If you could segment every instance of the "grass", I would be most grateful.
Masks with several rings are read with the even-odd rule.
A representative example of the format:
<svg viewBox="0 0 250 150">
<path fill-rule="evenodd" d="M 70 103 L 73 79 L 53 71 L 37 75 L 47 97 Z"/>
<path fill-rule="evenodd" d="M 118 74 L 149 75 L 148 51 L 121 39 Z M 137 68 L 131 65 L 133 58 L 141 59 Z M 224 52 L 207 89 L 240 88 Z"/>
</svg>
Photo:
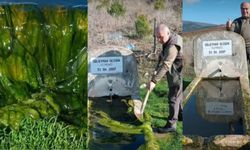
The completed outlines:
<svg viewBox="0 0 250 150">
<path fill-rule="evenodd" d="M 26 119 L 22 121 L 22 125 L 19 131 L 13 130 L 8 129 L 10 128 L 4 127 L 0 128 L 0 149 L 11 149 L 15 150 L 16 149 L 20 150 L 33 149 L 86 149 L 86 142 L 87 140 L 85 135 L 84 137 L 84 132 L 86 135 L 86 128 L 78 128 L 58 121 L 56 117 L 41 119 L 35 121 L 30 118 L 26 118 Z"/>
<path fill-rule="evenodd" d="M 163 127 L 166 123 L 168 115 L 168 101 L 167 97 L 168 93 L 168 86 L 166 82 L 167 81 L 160 81 L 156 86 L 154 90 L 151 93 L 149 97 L 147 105 L 145 111 L 149 113 L 151 115 L 152 119 L 152 126 L 157 127 Z M 182 122 L 178 122 L 177 128 L 177 132 L 168 134 L 163 137 L 158 138 L 158 142 L 161 150 L 166 150 L 170 149 L 177 150 L 182 149 L 182 145 L 181 141 L 182 135 L 182 131 L 183 127 L 182 126 Z M 144 98 L 146 94 L 146 89 L 141 89 L 140 94 L 141 97 Z"/>
</svg>

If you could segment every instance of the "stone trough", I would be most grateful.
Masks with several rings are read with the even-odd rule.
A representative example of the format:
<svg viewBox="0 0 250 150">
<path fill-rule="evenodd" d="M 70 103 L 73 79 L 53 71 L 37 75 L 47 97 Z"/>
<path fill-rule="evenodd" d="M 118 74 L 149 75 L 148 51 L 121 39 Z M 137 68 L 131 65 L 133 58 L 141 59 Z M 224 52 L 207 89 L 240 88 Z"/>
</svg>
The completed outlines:
<svg viewBox="0 0 250 150">
<path fill-rule="evenodd" d="M 136 106 L 136 103 L 141 105 L 141 101 L 139 99 L 139 89 L 137 65 L 136 59 L 132 51 L 122 47 L 112 46 L 103 46 L 105 47 L 100 47 L 89 50 L 89 54 L 88 57 L 89 61 L 88 84 L 89 110 L 89 130 L 90 136 L 89 149 L 122 149 L 139 149 L 137 148 L 149 145 L 148 137 L 145 142 L 145 135 L 144 130 L 151 132 L 150 120 L 145 123 L 139 122 L 133 113 L 130 106 Z M 128 113 L 130 108 L 131 115 Z M 154 147 L 154 144 L 150 145 Z"/>
<path fill-rule="evenodd" d="M 205 33 L 201 35 L 194 40 L 194 68 L 196 76 L 194 80 L 189 85 L 184 92 L 183 132 L 184 136 L 183 143 L 183 149 L 237 149 L 249 146 L 250 138 L 249 139 L 250 131 L 250 95 L 245 45 L 243 38 L 239 35 L 235 33 L 226 31 L 212 31 L 214 32 Z"/>
<path fill-rule="evenodd" d="M 94 50 L 90 50 L 88 56 L 89 62 L 88 85 L 88 97 L 99 97 L 116 95 L 121 96 L 130 96 L 134 99 L 139 99 L 139 87 L 138 78 L 137 63 L 135 58 L 133 52 L 127 49 L 122 47 L 112 46 L 108 46 L 104 47 L 95 48 Z"/>
</svg>

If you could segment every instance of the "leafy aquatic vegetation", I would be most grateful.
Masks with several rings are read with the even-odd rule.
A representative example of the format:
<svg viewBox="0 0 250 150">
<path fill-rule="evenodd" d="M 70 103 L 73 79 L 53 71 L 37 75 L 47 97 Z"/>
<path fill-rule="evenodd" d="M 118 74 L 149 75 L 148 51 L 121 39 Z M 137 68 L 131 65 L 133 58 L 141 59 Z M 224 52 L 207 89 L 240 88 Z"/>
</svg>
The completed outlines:
<svg viewBox="0 0 250 150">
<path fill-rule="evenodd" d="M 47 117 L 58 116 L 58 118 L 81 128 L 87 129 L 87 54 L 86 50 L 87 44 L 87 11 L 81 7 L 45 6 L 41 7 L 31 4 L 12 4 L 10 5 L 1 5 L 0 8 L 0 65 L 0 126 L 9 127 L 17 131 L 22 128 L 21 123 L 24 118 L 31 118 L 36 120 Z M 11 131 L 13 134 L 15 131 Z"/>
<path fill-rule="evenodd" d="M 74 126 L 68 125 L 62 122 L 59 122 L 57 117 L 48 118 L 40 119 L 36 121 L 30 118 L 26 118 L 21 121 L 21 126 L 19 130 L 9 130 L 9 128 L 0 128 L 0 149 L 73 149 L 87 149 L 85 144 L 86 140 L 86 131 L 81 128 L 78 128 Z"/>
<path fill-rule="evenodd" d="M 151 116 L 146 113 L 144 114 L 143 121 L 141 125 L 132 125 L 116 121 L 110 118 L 106 113 L 102 112 L 98 112 L 101 117 L 103 117 L 97 122 L 100 124 L 108 128 L 112 131 L 117 133 L 136 134 L 143 134 L 145 137 L 145 143 L 138 148 L 138 150 L 159 150 L 159 146 L 153 133 L 151 126 Z"/>
<path fill-rule="evenodd" d="M 146 113 L 138 120 L 135 116 L 132 108 L 133 104 L 131 97 L 124 97 L 114 96 L 111 101 L 108 97 L 96 98 L 90 98 L 90 106 L 89 110 L 90 114 L 90 149 L 127 149 L 150 150 L 159 150 L 159 146 L 152 130 L 151 125 L 151 117 Z M 138 137 L 140 137 L 141 142 L 137 142 L 139 141 Z"/>
<path fill-rule="evenodd" d="M 109 148 L 110 150 L 112 144 L 117 145 L 124 140 L 125 141 L 127 140 L 119 138 L 120 134 L 133 135 L 141 134 L 145 137 L 144 144 L 140 145 L 139 150 L 156 149 L 165 150 L 172 149 L 177 150 L 182 149 L 182 122 L 179 122 L 177 126 L 177 133 L 159 134 L 154 134 L 151 127 L 163 127 L 166 122 L 168 114 L 168 106 L 167 99 L 168 89 L 166 81 L 161 81 L 151 93 L 146 107 L 144 116 L 142 120 L 140 118 L 140 122 L 134 118 L 131 119 L 131 116 L 135 117 L 133 113 L 133 109 L 131 108 L 132 102 L 121 98 L 120 99 L 113 98 L 112 102 L 107 102 L 107 98 L 98 98 L 90 100 L 90 132 L 94 135 L 93 133 L 98 134 L 96 129 L 94 129 L 98 127 L 97 123 L 103 127 L 99 130 L 104 132 L 104 133 L 95 137 L 96 138 L 103 138 L 103 136 L 107 136 L 107 139 L 110 139 L 109 135 L 105 134 L 107 129 L 115 133 L 110 137 L 114 136 L 111 141 L 105 141 L 111 144 Z M 146 95 L 146 89 L 141 89 L 140 93 L 142 98 Z M 105 142 L 100 140 L 103 144 L 107 144 Z M 90 137 L 90 141 L 94 138 Z M 96 147 L 92 147 L 97 149 L 100 147 Z M 123 106 L 122 103 L 126 103 Z M 116 104 L 119 102 L 121 104 Z M 130 119 L 125 119 L 129 117 Z"/>
</svg>

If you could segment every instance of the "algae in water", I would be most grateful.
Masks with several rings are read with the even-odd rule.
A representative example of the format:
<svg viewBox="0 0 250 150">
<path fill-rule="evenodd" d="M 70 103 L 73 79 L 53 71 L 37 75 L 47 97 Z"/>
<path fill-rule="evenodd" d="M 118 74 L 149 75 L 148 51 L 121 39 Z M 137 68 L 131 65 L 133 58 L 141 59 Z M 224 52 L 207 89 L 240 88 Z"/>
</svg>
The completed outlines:
<svg viewBox="0 0 250 150">
<path fill-rule="evenodd" d="M 144 135 L 145 141 L 146 142 L 137 149 L 139 150 L 158 150 L 160 149 L 151 127 L 151 118 L 149 114 L 145 113 L 144 113 L 143 117 L 140 121 L 140 124 L 125 123 L 120 121 L 118 121 L 112 118 L 105 112 L 101 110 L 92 110 L 96 113 L 93 114 L 98 118 L 97 123 L 101 125 L 106 128 L 115 133 L 122 133 L 126 134 L 135 135 L 141 134 Z M 122 103 L 126 103 L 127 107 L 127 114 L 130 115 L 134 112 L 132 111 L 131 106 L 131 101 L 122 99 L 124 100 L 121 100 Z M 95 107 L 93 105 L 93 103 L 91 107 Z M 121 116 L 119 117 L 123 117 L 125 116 Z M 91 108 L 94 109 L 96 108 Z M 118 109 L 120 108 L 115 108 Z"/>
<path fill-rule="evenodd" d="M 87 101 L 87 55 L 86 51 L 87 43 L 87 13 L 86 9 L 81 7 L 45 6 L 41 7 L 34 4 L 2 4 L 0 8 L 0 65 L 0 125 L 9 126 L 14 129 L 18 129 L 20 123 L 23 118 L 28 117 L 35 119 L 58 115 L 61 118 L 81 127 L 87 128 L 87 111 L 86 107 Z"/>
</svg>

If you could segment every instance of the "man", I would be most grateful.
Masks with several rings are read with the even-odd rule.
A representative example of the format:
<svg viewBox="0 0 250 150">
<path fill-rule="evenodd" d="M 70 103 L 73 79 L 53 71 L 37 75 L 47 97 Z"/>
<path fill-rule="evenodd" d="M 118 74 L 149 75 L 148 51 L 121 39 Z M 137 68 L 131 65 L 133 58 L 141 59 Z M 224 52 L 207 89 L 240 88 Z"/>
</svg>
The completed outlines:
<svg viewBox="0 0 250 150">
<path fill-rule="evenodd" d="M 247 58 L 247 59 L 250 63 L 249 58 L 250 60 L 250 23 L 249 19 L 250 13 L 250 3 L 246 2 L 242 2 L 240 6 L 241 8 L 241 14 L 242 16 L 234 20 L 233 22 L 229 19 L 226 24 L 226 26 L 227 30 L 236 32 L 236 33 L 240 34 L 244 38 L 246 46 Z"/>
<path fill-rule="evenodd" d="M 165 126 L 157 129 L 157 132 L 162 133 L 171 132 L 176 131 L 177 122 L 178 120 L 178 116 L 182 116 L 182 97 L 183 99 L 182 92 L 182 73 L 181 75 L 183 65 L 182 46 L 182 39 L 179 35 L 173 34 L 172 34 L 167 26 L 163 24 L 161 24 L 157 27 L 156 32 L 156 36 L 159 42 L 163 45 L 161 54 L 160 54 L 157 66 L 154 74 L 151 80 L 148 84 L 147 88 L 151 91 L 152 91 L 157 83 L 165 74 L 167 75 L 167 79 L 169 90 L 168 98 L 169 100 L 169 116 L 167 122 Z"/>
</svg>

